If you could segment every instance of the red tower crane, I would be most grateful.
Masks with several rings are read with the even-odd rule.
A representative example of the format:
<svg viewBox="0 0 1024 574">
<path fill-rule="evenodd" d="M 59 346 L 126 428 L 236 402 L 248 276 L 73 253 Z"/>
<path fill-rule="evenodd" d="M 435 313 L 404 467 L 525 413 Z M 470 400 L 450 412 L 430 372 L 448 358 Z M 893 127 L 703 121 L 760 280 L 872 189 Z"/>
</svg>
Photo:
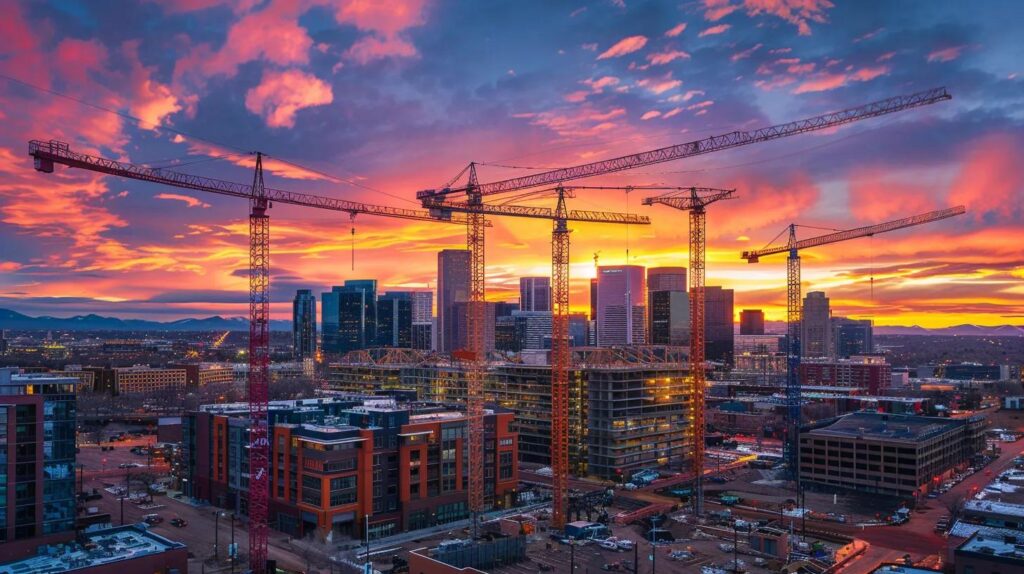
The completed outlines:
<svg viewBox="0 0 1024 574">
<path fill-rule="evenodd" d="M 555 210 L 550 208 L 448 201 L 441 199 L 433 199 L 422 202 L 437 217 L 447 217 L 453 213 L 464 213 L 468 215 L 526 217 L 552 220 L 552 297 L 551 398 L 553 413 L 567 413 L 569 409 L 569 386 L 568 375 L 570 360 L 568 339 L 569 287 L 569 221 L 611 224 L 650 224 L 647 216 L 595 211 L 568 210 L 564 198 L 573 197 L 572 188 L 559 187 L 523 194 L 519 198 L 554 192 L 558 198 Z M 566 522 L 568 499 L 568 469 L 569 433 L 567 416 L 553 416 L 551 422 L 551 442 L 553 510 L 552 523 L 555 528 L 563 528 Z M 480 387 L 477 392 L 467 392 L 467 412 L 483 411 L 483 393 Z M 483 372 L 482 363 L 474 363 L 467 375 L 467 384 L 482 387 Z M 474 461 L 474 452 L 479 457 L 483 457 L 483 448 L 475 452 L 471 441 L 470 460 Z M 471 249 L 478 248 L 482 254 L 482 236 L 477 243 L 469 242 Z M 470 507 L 475 514 L 483 510 L 484 499 L 480 497 L 480 507 Z M 479 352 L 483 353 L 483 340 L 481 335 Z M 472 178 L 476 169 L 471 165 L 469 173 Z M 478 319 L 482 325 L 485 319 L 482 314 Z M 475 429 L 470 426 L 471 437 Z M 482 422 L 479 431 L 482 437 Z"/>
<path fill-rule="evenodd" d="M 963 214 L 967 211 L 963 205 L 874 225 L 835 232 L 801 240 L 796 239 L 795 224 L 788 225 L 788 242 L 784 245 L 767 247 L 759 250 L 743 252 L 741 257 L 751 263 L 757 263 L 761 257 L 788 252 L 787 267 L 787 371 L 786 390 L 787 420 L 786 437 L 784 443 L 784 459 L 800 493 L 798 443 L 801 418 L 801 392 L 798 375 L 801 353 L 800 330 L 802 318 L 801 301 L 800 261 L 799 250 L 865 237 L 932 222 Z"/>
<path fill-rule="evenodd" d="M 469 206 L 481 206 L 484 197 L 597 176 L 715 152 L 742 146 L 835 127 L 858 121 L 907 110 L 951 99 L 947 89 L 939 87 L 903 96 L 897 96 L 841 111 L 748 131 L 737 131 L 690 142 L 605 160 L 488 183 L 479 183 L 474 162 L 463 171 L 469 170 L 467 184 L 461 187 L 453 187 L 455 179 L 438 189 L 417 191 L 416 197 L 426 206 L 433 202 L 443 202 L 450 195 L 464 195 Z M 479 329 L 473 324 L 483 324 L 484 278 L 484 231 L 480 226 L 484 218 L 470 215 L 467 224 L 467 246 L 471 253 L 470 348 L 468 355 L 474 357 L 472 372 L 468 378 L 468 384 L 479 386 L 482 380 L 482 365 L 479 361 L 483 350 L 482 325 Z M 474 486 L 483 487 L 478 483 L 471 482 L 470 505 L 483 500 L 482 492 L 473 491 Z M 553 419 L 566 418 L 567 412 L 553 414 Z M 567 473 L 567 468 L 553 469 L 554 473 Z M 471 462 L 474 443 L 471 437 Z M 472 463 L 470 473 L 475 472 Z M 482 450 L 477 456 L 482 459 Z"/>
<path fill-rule="evenodd" d="M 694 474 L 694 511 L 699 516 L 703 514 L 703 485 L 705 442 L 705 397 L 706 391 L 705 354 L 705 292 L 706 206 L 720 200 L 733 199 L 735 190 L 691 187 L 680 191 L 643 199 L 643 205 L 663 204 L 676 209 L 689 211 L 689 279 L 690 301 L 690 373 L 693 381 L 691 398 L 693 447 L 692 466 Z"/>
<path fill-rule="evenodd" d="M 269 497 L 269 446 L 267 422 L 269 372 L 269 284 L 270 258 L 269 216 L 267 212 L 274 202 L 344 212 L 350 215 L 363 214 L 413 220 L 438 222 L 438 219 L 423 211 L 360 203 L 301 193 L 265 188 L 261 154 L 257 152 L 253 184 L 249 185 L 141 166 L 71 151 L 68 144 L 53 140 L 47 142 L 34 140 L 29 143 L 29 154 L 34 157 L 35 170 L 51 174 L 56 164 L 137 180 L 246 199 L 250 202 L 249 235 L 249 317 L 250 321 L 248 399 L 250 414 L 250 433 L 249 456 L 250 472 L 248 506 L 249 520 L 250 566 L 256 574 L 263 574 L 267 567 L 267 516 Z M 466 223 L 454 218 L 451 223 Z"/>
</svg>

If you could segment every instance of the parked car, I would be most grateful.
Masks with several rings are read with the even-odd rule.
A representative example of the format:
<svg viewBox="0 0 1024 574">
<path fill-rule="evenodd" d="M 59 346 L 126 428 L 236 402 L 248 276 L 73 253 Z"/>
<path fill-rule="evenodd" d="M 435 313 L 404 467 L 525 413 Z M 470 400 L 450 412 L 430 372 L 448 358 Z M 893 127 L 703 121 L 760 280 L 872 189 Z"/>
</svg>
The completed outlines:
<svg viewBox="0 0 1024 574">
<path fill-rule="evenodd" d="M 165 520 L 158 514 L 148 514 L 143 517 L 144 522 L 150 525 L 154 525 L 162 523 Z"/>
<path fill-rule="evenodd" d="M 615 542 L 619 548 L 623 550 L 632 550 L 635 544 L 632 540 L 626 539 L 620 539 Z"/>
<path fill-rule="evenodd" d="M 175 518 L 170 521 L 170 525 L 180 528 L 187 526 L 188 522 L 181 518 Z"/>
<path fill-rule="evenodd" d="M 669 556 L 670 559 L 680 561 L 689 560 L 693 558 L 693 553 L 688 551 L 682 550 L 677 550 L 670 553 Z"/>
<path fill-rule="evenodd" d="M 616 542 L 611 540 L 601 540 L 597 542 L 602 549 L 615 551 L 619 551 L 621 549 Z"/>
</svg>

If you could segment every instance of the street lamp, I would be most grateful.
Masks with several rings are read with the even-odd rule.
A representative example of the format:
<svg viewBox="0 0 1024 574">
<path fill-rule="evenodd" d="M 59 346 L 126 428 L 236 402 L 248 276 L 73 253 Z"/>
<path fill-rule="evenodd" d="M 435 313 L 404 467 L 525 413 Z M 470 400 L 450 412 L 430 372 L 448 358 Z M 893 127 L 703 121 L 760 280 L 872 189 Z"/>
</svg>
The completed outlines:
<svg viewBox="0 0 1024 574">
<path fill-rule="evenodd" d="M 215 533 L 214 556 L 215 562 L 219 560 L 219 519 L 222 514 L 221 510 L 214 513 L 215 519 Z"/>
</svg>

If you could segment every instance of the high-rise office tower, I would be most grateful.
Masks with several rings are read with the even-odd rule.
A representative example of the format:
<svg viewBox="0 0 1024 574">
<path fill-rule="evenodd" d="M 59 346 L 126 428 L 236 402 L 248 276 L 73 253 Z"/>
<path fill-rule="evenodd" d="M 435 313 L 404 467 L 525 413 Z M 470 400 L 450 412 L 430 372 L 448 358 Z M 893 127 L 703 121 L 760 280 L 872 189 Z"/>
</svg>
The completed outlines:
<svg viewBox="0 0 1024 574">
<path fill-rule="evenodd" d="M 829 357 L 832 351 L 832 344 L 829 300 L 824 292 L 809 292 L 805 297 L 803 303 L 800 344 L 802 357 Z"/>
<path fill-rule="evenodd" d="M 647 269 L 647 340 L 650 344 L 669 345 L 681 345 L 689 341 L 689 300 L 687 294 L 686 267 L 659 267 Z"/>
<path fill-rule="evenodd" d="M 836 358 L 848 358 L 855 355 L 873 354 L 873 326 L 871 320 L 856 320 L 843 317 L 833 317 L 832 325 L 833 344 Z"/>
<path fill-rule="evenodd" d="M 645 344 L 646 320 L 646 284 L 644 267 L 635 265 L 623 265 L 621 266 L 602 266 L 598 268 L 597 300 L 598 346 Z"/>
<path fill-rule="evenodd" d="M 76 388 L 79 383 L 77 378 L 44 373 L 18 374 L 17 368 L 1 368 L 0 373 L 0 494 L 0 555 L 9 560 L 35 555 L 38 545 L 68 542 L 74 539 L 76 514 L 75 481 Z"/>
<path fill-rule="evenodd" d="M 412 348 L 412 310 L 414 293 L 393 291 L 386 293 L 378 298 L 377 305 L 377 346 L 385 347 Z"/>
<path fill-rule="evenodd" d="M 758 309 L 743 309 L 740 314 L 740 335 L 764 335 L 765 331 L 764 314 L 762 310 Z"/>
<path fill-rule="evenodd" d="M 522 277 L 520 280 L 520 297 L 519 310 L 529 312 L 551 312 L 551 285 L 549 277 Z"/>
<path fill-rule="evenodd" d="M 647 269 L 647 292 L 663 291 L 688 292 L 687 279 L 687 269 L 684 267 L 656 267 Z"/>
<path fill-rule="evenodd" d="M 377 307 L 376 280 L 366 279 L 364 280 L 346 280 L 344 285 L 339 292 L 339 326 L 342 352 L 368 348 L 375 345 L 377 341 Z"/>
<path fill-rule="evenodd" d="M 412 304 L 412 319 L 414 323 L 429 323 L 433 316 L 433 292 L 429 291 L 416 291 L 411 292 Z"/>
<path fill-rule="evenodd" d="M 684 291 L 654 291 L 648 293 L 648 343 L 656 345 L 683 345 L 688 344 L 690 335 L 690 311 L 688 294 Z"/>
<path fill-rule="evenodd" d="M 452 320 L 449 325 L 455 335 L 451 345 L 453 350 L 465 349 L 468 345 L 467 339 L 469 332 L 469 301 L 459 301 L 452 306 Z M 496 302 L 484 302 L 484 351 L 495 351 Z"/>
<path fill-rule="evenodd" d="M 340 335 L 339 294 L 341 287 L 333 287 L 331 292 L 321 293 L 321 347 L 324 352 L 329 353 L 341 353 Z"/>
<path fill-rule="evenodd" d="M 455 308 L 456 303 L 468 301 L 470 297 L 470 252 L 466 250 L 447 249 L 438 252 L 437 351 L 444 353 L 450 353 L 458 349 L 457 343 L 460 339 L 460 335 L 456 330 L 460 322 L 457 318 Z M 466 339 L 462 335 L 461 340 Z"/>
<path fill-rule="evenodd" d="M 706 286 L 705 291 L 705 339 L 706 356 L 708 360 L 721 362 L 730 365 L 734 363 L 734 292 L 730 289 L 724 289 L 719 286 Z"/>
<path fill-rule="evenodd" d="M 293 354 L 295 359 L 301 360 L 315 356 L 316 351 L 316 298 L 309 289 L 302 289 L 297 291 L 293 303 Z"/>
</svg>

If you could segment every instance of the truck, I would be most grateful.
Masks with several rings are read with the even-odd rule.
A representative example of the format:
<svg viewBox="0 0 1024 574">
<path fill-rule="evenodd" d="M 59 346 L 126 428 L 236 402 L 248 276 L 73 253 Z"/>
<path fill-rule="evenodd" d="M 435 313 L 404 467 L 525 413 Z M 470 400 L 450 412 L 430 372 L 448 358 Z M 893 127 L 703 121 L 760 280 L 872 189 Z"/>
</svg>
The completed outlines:
<svg viewBox="0 0 1024 574">
<path fill-rule="evenodd" d="M 603 539 L 609 537 L 609 529 L 604 525 L 596 522 L 580 521 L 576 521 L 565 525 L 564 537 L 570 539 L 578 540 L 589 539 Z"/>
<path fill-rule="evenodd" d="M 719 497 L 719 501 L 724 505 L 728 506 L 732 506 L 740 503 L 743 500 L 739 497 L 734 495 L 724 494 Z"/>
</svg>

